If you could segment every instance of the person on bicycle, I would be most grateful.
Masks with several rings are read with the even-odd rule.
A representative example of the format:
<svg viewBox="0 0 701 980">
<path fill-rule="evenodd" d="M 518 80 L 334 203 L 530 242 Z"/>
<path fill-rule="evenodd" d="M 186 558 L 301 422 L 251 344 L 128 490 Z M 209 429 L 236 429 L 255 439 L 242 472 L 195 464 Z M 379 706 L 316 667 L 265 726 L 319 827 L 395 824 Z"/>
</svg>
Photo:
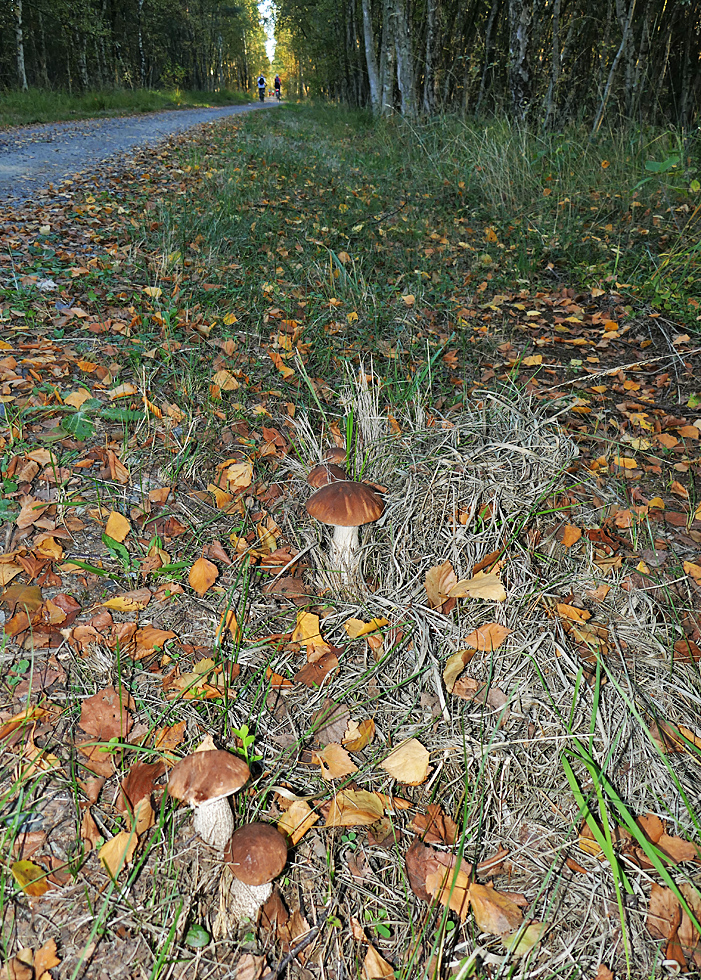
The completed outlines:
<svg viewBox="0 0 701 980">
<path fill-rule="evenodd" d="M 281 95 L 281 80 L 279 74 L 276 74 L 274 82 L 275 93 L 278 100 L 280 99 Z"/>
<path fill-rule="evenodd" d="M 260 102 L 264 102 L 265 98 L 266 80 L 263 74 L 261 73 L 257 81 Z"/>
</svg>

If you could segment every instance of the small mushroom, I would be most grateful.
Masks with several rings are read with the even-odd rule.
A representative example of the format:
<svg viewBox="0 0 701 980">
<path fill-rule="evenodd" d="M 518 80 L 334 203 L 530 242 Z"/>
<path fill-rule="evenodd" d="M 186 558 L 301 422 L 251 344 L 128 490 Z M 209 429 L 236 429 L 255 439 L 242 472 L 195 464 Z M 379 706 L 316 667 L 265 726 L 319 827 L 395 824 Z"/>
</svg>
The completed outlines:
<svg viewBox="0 0 701 980">
<path fill-rule="evenodd" d="M 329 557 L 332 564 L 339 569 L 342 583 L 348 584 L 357 569 L 358 563 L 359 538 L 358 526 L 376 521 L 383 514 L 384 504 L 380 497 L 365 484 L 348 480 L 334 482 L 320 488 L 307 500 L 306 509 L 310 515 L 321 522 L 334 528 L 333 538 Z"/>
<path fill-rule="evenodd" d="M 233 816 L 228 797 L 239 790 L 250 777 L 250 771 L 245 762 L 228 751 L 214 750 L 195 753 L 180 760 L 172 769 L 168 782 L 168 791 L 170 795 L 189 804 L 194 809 L 194 828 L 202 840 L 222 851 L 234 832 Z"/>
<path fill-rule="evenodd" d="M 334 446 L 325 451 L 324 456 L 324 461 L 327 463 L 331 463 L 341 465 L 345 464 L 347 460 L 347 452 L 345 448 Z"/>
<path fill-rule="evenodd" d="M 340 466 L 334 463 L 320 463 L 313 467 L 307 477 L 307 484 L 316 489 L 333 482 L 348 480 L 348 476 L 345 470 Z"/>
<path fill-rule="evenodd" d="M 227 910 L 231 918 L 237 922 L 244 918 L 256 919 L 260 908 L 272 894 L 272 882 L 282 871 L 287 860 L 287 845 L 282 834 L 272 825 L 256 822 L 242 826 L 233 834 L 224 855 L 228 869 L 233 877 L 230 883 L 227 903 Z"/>
</svg>

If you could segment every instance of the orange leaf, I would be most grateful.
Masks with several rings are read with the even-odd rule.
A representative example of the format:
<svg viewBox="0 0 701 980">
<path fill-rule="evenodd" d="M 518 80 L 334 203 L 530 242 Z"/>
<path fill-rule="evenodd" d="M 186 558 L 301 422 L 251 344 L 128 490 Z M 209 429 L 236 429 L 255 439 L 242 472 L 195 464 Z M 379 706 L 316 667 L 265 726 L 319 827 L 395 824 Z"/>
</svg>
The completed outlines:
<svg viewBox="0 0 701 980">
<path fill-rule="evenodd" d="M 201 596 L 213 585 L 217 578 L 219 573 L 217 567 L 211 562 L 203 557 L 200 557 L 192 566 L 189 573 L 188 580 L 191 587 Z"/>
<path fill-rule="evenodd" d="M 119 542 L 123 542 L 131 530 L 131 524 L 123 515 L 116 511 L 112 511 L 109 516 L 105 530 L 105 533 L 114 540 Z"/>
<path fill-rule="evenodd" d="M 312 763 L 320 765 L 322 777 L 327 780 L 343 777 L 357 771 L 358 767 L 354 764 L 346 750 L 340 744 L 331 742 L 321 749 L 312 753 Z"/>
<path fill-rule="evenodd" d="M 379 794 L 363 790 L 346 790 L 338 793 L 333 799 L 330 806 L 325 825 L 327 827 L 370 825 L 382 817 L 384 813 L 384 804 Z"/>
<path fill-rule="evenodd" d="M 502 644 L 511 631 L 510 629 L 494 622 L 478 627 L 463 641 L 469 646 L 479 650 L 495 650 Z"/>
<path fill-rule="evenodd" d="M 581 538 L 582 533 L 581 529 L 573 525 L 567 525 L 565 526 L 562 543 L 565 548 L 569 548 Z"/>
<path fill-rule="evenodd" d="M 341 743 L 351 752 L 356 752 L 360 751 L 367 746 L 374 736 L 375 730 L 375 722 L 371 719 L 365 719 L 359 724 L 351 720 Z"/>
<path fill-rule="evenodd" d="M 481 931 L 499 935 L 510 934 L 521 925 L 523 917 L 519 908 L 511 899 L 490 887 L 472 883 L 469 888 L 469 900 L 475 916 L 476 923 Z"/>
<path fill-rule="evenodd" d="M 282 815 L 277 825 L 279 831 L 289 838 L 293 846 L 297 844 L 308 830 L 319 820 L 319 815 L 313 811 L 304 800 L 295 800 Z"/>
</svg>

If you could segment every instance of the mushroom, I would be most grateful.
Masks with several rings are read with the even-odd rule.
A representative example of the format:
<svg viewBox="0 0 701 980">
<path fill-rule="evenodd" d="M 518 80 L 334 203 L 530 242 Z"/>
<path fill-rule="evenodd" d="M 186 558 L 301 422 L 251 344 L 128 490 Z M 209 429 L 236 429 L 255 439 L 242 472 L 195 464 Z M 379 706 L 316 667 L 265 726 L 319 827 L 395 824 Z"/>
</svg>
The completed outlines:
<svg viewBox="0 0 701 980">
<path fill-rule="evenodd" d="M 256 919 L 259 910 L 272 894 L 272 880 L 282 872 L 287 860 L 287 845 L 284 837 L 273 825 L 257 822 L 241 826 L 233 835 L 224 854 L 228 869 L 232 875 L 226 907 L 230 917 L 237 922 L 244 918 Z"/>
<path fill-rule="evenodd" d="M 189 804 L 194 810 L 194 827 L 202 840 L 222 851 L 233 835 L 234 827 L 233 814 L 227 798 L 241 788 L 249 778 L 251 772 L 245 762 L 228 751 L 214 750 L 195 753 L 182 759 L 173 768 L 168 779 L 168 791 L 170 795 Z"/>
<path fill-rule="evenodd" d="M 334 482 L 320 488 L 307 500 L 306 508 L 310 516 L 335 529 L 329 556 L 331 563 L 340 570 L 341 582 L 348 584 L 358 565 L 359 536 L 358 526 L 376 521 L 383 514 L 384 504 L 378 495 L 365 484 L 347 480 Z"/>
<path fill-rule="evenodd" d="M 313 467 L 307 477 L 307 484 L 312 487 L 317 489 L 330 483 L 337 481 L 348 481 L 348 476 L 345 470 L 340 466 L 334 463 L 320 463 Z"/>
<path fill-rule="evenodd" d="M 345 448 L 337 446 L 334 446 L 325 451 L 324 456 L 324 461 L 327 463 L 332 463 L 340 465 L 345 464 L 347 460 L 347 452 Z"/>
</svg>

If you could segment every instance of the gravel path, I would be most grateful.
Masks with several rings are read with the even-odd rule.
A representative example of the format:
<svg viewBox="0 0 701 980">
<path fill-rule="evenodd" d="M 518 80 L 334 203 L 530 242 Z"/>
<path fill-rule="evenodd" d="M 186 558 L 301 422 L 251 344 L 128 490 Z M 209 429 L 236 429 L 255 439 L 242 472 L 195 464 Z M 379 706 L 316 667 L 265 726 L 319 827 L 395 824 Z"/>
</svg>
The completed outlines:
<svg viewBox="0 0 701 980">
<path fill-rule="evenodd" d="M 117 154 L 186 130 L 199 124 L 245 112 L 278 106 L 277 100 L 240 106 L 166 111 L 133 116 L 38 125 L 0 131 L 0 201 L 17 202 L 29 199 L 39 189 L 62 181 Z"/>
</svg>

